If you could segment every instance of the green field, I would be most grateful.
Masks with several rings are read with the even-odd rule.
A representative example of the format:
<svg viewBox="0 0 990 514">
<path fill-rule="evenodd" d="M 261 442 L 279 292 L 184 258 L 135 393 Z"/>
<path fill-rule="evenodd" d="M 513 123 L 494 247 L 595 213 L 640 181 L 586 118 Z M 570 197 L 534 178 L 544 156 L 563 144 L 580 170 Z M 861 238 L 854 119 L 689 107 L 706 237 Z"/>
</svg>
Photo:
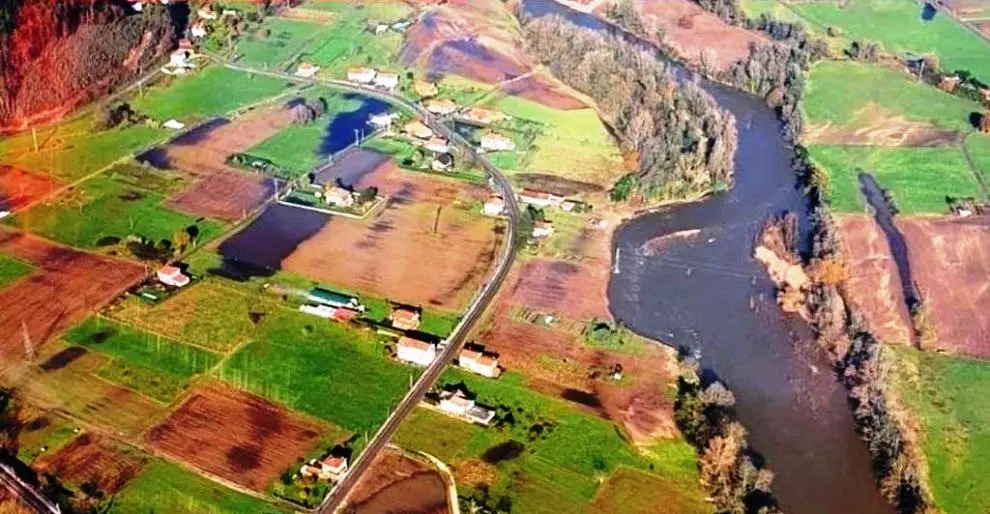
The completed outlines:
<svg viewBox="0 0 990 514">
<path fill-rule="evenodd" d="M 299 52 L 312 40 L 325 36 L 329 31 L 328 27 L 321 24 L 295 20 L 267 17 L 257 31 L 245 35 L 240 38 L 236 46 L 236 53 L 242 55 L 237 64 L 256 67 L 276 68 Z"/>
<path fill-rule="evenodd" d="M 965 144 L 973 160 L 973 164 L 977 168 L 984 178 L 984 182 L 990 182 L 990 135 L 975 133 L 967 137 Z"/>
<path fill-rule="evenodd" d="M 974 102 L 949 94 L 913 79 L 902 71 L 886 67 L 848 61 L 822 61 L 812 68 L 802 106 L 808 122 L 814 124 L 829 122 L 838 126 L 856 128 L 870 121 L 863 119 L 865 109 L 872 105 L 893 115 L 899 115 L 911 121 L 929 123 L 941 129 L 968 132 L 974 130 L 969 120 L 971 113 L 979 110 L 980 106 Z"/>
<path fill-rule="evenodd" d="M 564 178 L 608 187 L 625 173 L 623 160 L 615 143 L 594 111 L 590 109 L 566 110 L 557 110 L 535 102 L 512 96 L 506 96 L 493 101 L 489 107 L 500 110 L 513 117 L 532 121 L 544 125 L 543 129 L 533 142 L 533 146 L 523 167 L 527 171 L 548 173 Z"/>
<path fill-rule="evenodd" d="M 267 502 L 225 488 L 176 465 L 160 461 L 150 465 L 114 497 L 107 512 L 114 514 L 141 514 L 152 513 L 185 514 L 239 514 L 248 512 L 269 514 L 287 512 Z"/>
<path fill-rule="evenodd" d="M 128 328 L 111 321 L 99 318 L 90 318 L 67 333 L 64 339 L 71 344 L 82 346 L 92 351 L 107 355 L 114 360 L 98 372 L 103 377 L 162 401 L 171 401 L 181 392 L 192 377 L 208 370 L 219 361 L 219 356 L 204 350 L 148 333 Z"/>
<path fill-rule="evenodd" d="M 336 93 L 325 89 L 318 89 L 306 93 L 306 98 L 324 98 L 327 102 L 327 114 L 311 123 L 303 125 L 293 124 L 286 127 L 258 145 L 244 152 L 249 155 L 266 159 L 278 166 L 291 172 L 293 178 L 306 175 L 319 165 L 327 163 L 329 152 L 323 148 L 325 140 L 329 138 L 331 130 L 337 120 L 350 114 L 360 112 L 363 104 L 362 100 L 353 96 Z M 346 129 L 350 133 L 345 136 L 347 141 L 353 141 L 353 132 L 349 125 L 356 125 L 351 122 Z"/>
<path fill-rule="evenodd" d="M 143 188 L 171 184 L 176 176 L 170 173 L 128 163 L 119 165 L 105 173 L 89 180 L 50 203 L 37 205 L 16 217 L 12 222 L 22 224 L 29 231 L 76 247 L 89 248 L 112 245 L 128 236 L 135 235 L 156 243 L 162 240 L 174 240 L 173 235 L 194 226 L 199 233 L 194 243 L 206 241 L 223 231 L 224 224 L 210 220 L 199 221 L 197 217 L 168 209 L 164 204 L 166 197 L 157 191 Z"/>
<path fill-rule="evenodd" d="M 8 255 L 0 253 L 0 289 L 21 277 L 29 275 L 35 269 L 32 265 Z"/>
<path fill-rule="evenodd" d="M 389 360 L 371 331 L 359 330 L 294 311 L 280 309 L 270 314 L 252 337 L 251 342 L 230 357 L 219 374 L 224 380 L 354 432 L 376 429 L 386 418 L 389 411 L 405 393 L 417 371 Z"/>
<path fill-rule="evenodd" d="M 344 78 L 347 68 L 354 66 L 367 66 L 383 71 L 399 71 L 398 55 L 403 41 L 402 35 L 390 30 L 383 34 L 377 35 L 365 29 L 370 22 L 391 23 L 411 14 L 412 10 L 409 6 L 399 3 L 366 3 L 357 5 L 343 2 L 314 2 L 305 7 L 335 12 L 337 17 L 330 26 L 330 32 L 323 36 L 315 39 L 306 47 L 302 60 L 321 66 L 320 74 L 333 78 Z"/>
<path fill-rule="evenodd" d="M 453 313 L 448 313 L 440 312 L 424 309 L 421 316 L 421 322 L 419 330 L 426 333 L 440 337 L 447 337 L 453 330 L 459 321 L 460 315 Z"/>
<path fill-rule="evenodd" d="M 966 197 L 981 197 L 979 185 L 961 150 L 957 148 L 896 148 L 816 145 L 808 148 L 813 161 L 826 172 L 828 179 L 827 195 L 832 209 L 837 212 L 864 212 L 866 205 L 859 190 L 858 174 L 861 169 L 873 175 L 882 188 L 887 189 L 892 193 L 895 205 L 903 214 L 944 213 L 948 211 L 945 196 Z"/>
<path fill-rule="evenodd" d="M 283 92 L 289 84 L 282 80 L 267 76 L 243 73 L 219 66 L 213 66 L 189 76 L 176 78 L 166 85 L 157 87 L 145 93 L 142 97 L 133 99 L 132 104 L 139 112 L 160 120 L 176 119 L 187 123 L 191 123 L 222 115 L 269 97 L 273 97 Z"/>
<path fill-rule="evenodd" d="M 990 511 L 990 483 L 985 480 L 986 463 L 990 460 L 990 411 L 986 407 L 986 399 L 990 393 L 990 363 L 979 360 L 919 351 L 903 346 L 889 347 L 888 355 L 895 363 L 894 383 L 907 407 L 921 422 L 922 439 L 921 443 L 929 469 L 929 480 L 937 507 L 943 512 L 957 514 L 980 514 Z"/>
<path fill-rule="evenodd" d="M 27 422 L 18 435 L 17 458 L 25 463 L 30 464 L 41 455 L 53 453 L 74 438 L 76 434 L 77 426 L 62 416 L 51 413 L 44 413 L 37 416 Z M 35 421 L 39 424 L 40 428 L 33 428 Z"/>
</svg>

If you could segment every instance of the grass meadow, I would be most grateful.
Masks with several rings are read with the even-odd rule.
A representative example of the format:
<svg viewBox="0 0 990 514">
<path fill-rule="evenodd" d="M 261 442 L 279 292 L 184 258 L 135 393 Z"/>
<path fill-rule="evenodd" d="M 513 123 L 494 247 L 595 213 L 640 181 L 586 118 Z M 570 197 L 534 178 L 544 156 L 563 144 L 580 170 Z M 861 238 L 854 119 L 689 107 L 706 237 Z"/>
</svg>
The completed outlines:
<svg viewBox="0 0 990 514">
<path fill-rule="evenodd" d="M 108 514 L 133 514 L 155 512 L 166 512 L 170 514 L 238 514 L 247 512 L 263 514 L 271 514 L 289 512 L 262 500 L 225 488 L 176 465 L 162 461 L 156 461 L 148 466 L 140 475 L 131 481 L 109 504 Z"/>
<path fill-rule="evenodd" d="M 894 384 L 907 408 L 921 424 L 921 444 L 929 470 L 928 478 L 938 509 L 956 514 L 978 514 L 990 511 L 990 484 L 984 478 L 986 463 L 990 458 L 990 410 L 985 408 L 985 399 L 990 393 L 990 363 L 974 359 L 919 351 L 903 346 L 891 346 L 887 354 L 894 362 Z"/>
<path fill-rule="evenodd" d="M 392 23 L 412 13 L 412 8 L 401 3 L 365 3 L 358 5 L 342 2 L 317 2 L 307 5 L 307 8 L 336 12 L 336 20 L 328 27 L 332 30 L 325 35 L 311 41 L 304 50 L 303 59 L 322 67 L 320 74 L 330 78 L 344 78 L 347 68 L 354 66 L 366 66 L 381 70 L 398 71 L 399 66 L 398 57 L 403 38 L 401 34 L 391 31 L 378 35 L 365 30 L 370 22 Z"/>
<path fill-rule="evenodd" d="M 236 53 L 241 56 L 238 60 L 238 64 L 255 67 L 276 68 L 299 52 L 311 41 L 317 38 L 326 37 L 330 29 L 323 24 L 272 17 L 267 17 L 256 32 L 248 34 L 241 38 L 236 45 Z"/>
<path fill-rule="evenodd" d="M 975 133 L 968 136 L 965 141 L 966 146 L 973 161 L 973 164 L 983 176 L 985 182 L 990 182 L 990 135 Z"/>
<path fill-rule="evenodd" d="M 192 123 L 222 115 L 269 97 L 273 97 L 283 92 L 290 85 L 280 79 L 261 75 L 254 75 L 231 70 L 221 66 L 211 66 L 192 75 L 172 79 L 163 84 L 145 92 L 143 96 L 134 99 L 130 102 L 140 112 L 160 120 L 176 119 L 186 123 Z"/>
<path fill-rule="evenodd" d="M 0 253 L 0 289 L 22 277 L 29 275 L 35 268 L 30 264 L 8 255 Z"/>
<path fill-rule="evenodd" d="M 225 227 L 221 222 L 200 218 L 169 209 L 164 205 L 166 197 L 154 188 L 160 187 L 169 191 L 182 182 L 176 174 L 130 163 L 123 163 L 85 182 L 49 203 L 39 203 L 27 211 L 16 216 L 12 221 L 37 234 L 70 245 L 83 248 L 93 248 L 110 243 L 100 241 L 109 238 L 123 239 L 134 234 L 150 241 L 172 240 L 175 233 L 195 226 L 199 233 L 194 243 L 208 240 L 221 232 Z"/>
<path fill-rule="evenodd" d="M 835 212 L 863 212 L 867 206 L 859 190 L 858 174 L 861 169 L 872 174 L 880 185 L 892 193 L 895 204 L 902 214 L 944 213 L 948 211 L 946 196 L 967 197 L 979 197 L 981 193 L 979 185 L 960 148 L 893 148 L 877 147 L 816 145 L 809 148 L 810 155 L 814 162 L 824 170 L 828 177 L 827 192 L 830 205 Z"/>
<path fill-rule="evenodd" d="M 387 418 L 388 412 L 405 393 L 418 370 L 388 360 L 372 331 L 355 329 L 342 324 L 329 322 L 295 311 L 284 309 L 270 314 L 252 337 L 249 343 L 229 358 L 220 372 L 221 378 L 233 384 L 354 432 L 374 430 Z"/>
<path fill-rule="evenodd" d="M 220 357 L 213 353 L 156 335 L 132 329 L 101 318 L 90 318 L 67 333 L 64 338 L 68 343 L 81 346 L 95 352 L 109 356 L 113 360 L 99 371 L 100 376 L 164 402 L 169 402 L 179 395 L 193 376 L 206 372 L 218 362 Z"/>
</svg>

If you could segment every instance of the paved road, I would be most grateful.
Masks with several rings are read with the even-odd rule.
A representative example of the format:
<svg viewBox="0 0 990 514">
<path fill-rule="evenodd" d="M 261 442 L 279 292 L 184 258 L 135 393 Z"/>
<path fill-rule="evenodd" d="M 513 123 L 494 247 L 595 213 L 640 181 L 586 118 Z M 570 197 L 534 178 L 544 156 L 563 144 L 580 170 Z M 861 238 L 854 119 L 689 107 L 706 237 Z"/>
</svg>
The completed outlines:
<svg viewBox="0 0 990 514">
<path fill-rule="evenodd" d="M 53 503 L 46 498 L 36 489 L 22 480 L 13 469 L 5 463 L 0 463 L 0 482 L 25 505 L 29 507 L 39 514 L 60 514 L 61 511 L 58 506 Z"/>
<path fill-rule="evenodd" d="M 364 451 L 351 465 L 350 471 L 316 511 L 321 514 L 331 514 L 342 506 L 350 493 L 379 453 L 386 447 L 402 422 L 422 400 L 447 366 L 451 363 L 464 343 L 474 325 L 492 301 L 505 279 L 514 260 L 516 249 L 516 223 L 520 212 L 509 179 L 482 155 L 476 153 L 473 147 L 457 133 L 418 105 L 399 95 L 342 81 L 302 79 L 282 73 L 257 69 L 226 63 L 227 68 L 249 73 L 266 75 L 299 83 L 315 84 L 333 87 L 385 101 L 405 108 L 415 113 L 436 133 L 442 135 L 460 149 L 485 171 L 505 200 L 508 228 L 500 257 L 493 275 L 473 299 L 466 313 L 449 338 L 444 349 L 425 371 L 367 445 Z"/>
</svg>

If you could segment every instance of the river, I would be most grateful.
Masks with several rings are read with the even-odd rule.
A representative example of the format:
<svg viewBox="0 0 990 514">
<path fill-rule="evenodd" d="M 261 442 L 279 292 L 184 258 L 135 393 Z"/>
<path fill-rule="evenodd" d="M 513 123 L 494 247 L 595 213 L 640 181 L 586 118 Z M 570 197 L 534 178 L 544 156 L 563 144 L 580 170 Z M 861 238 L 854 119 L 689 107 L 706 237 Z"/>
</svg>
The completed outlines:
<svg viewBox="0 0 990 514">
<path fill-rule="evenodd" d="M 776 305 L 774 288 L 763 268 L 752 258 L 753 242 L 767 217 L 787 211 L 797 212 L 805 230 L 808 224 L 808 201 L 799 193 L 791 163 L 795 152 L 782 138 L 780 121 L 761 99 L 702 80 L 701 85 L 736 118 L 740 139 L 735 159 L 735 181 L 731 190 L 691 204 L 675 205 L 631 220 L 617 230 L 613 242 L 618 261 L 607 292 L 614 317 L 640 334 L 700 352 L 703 368 L 726 383 L 736 395 L 738 416 L 749 431 L 749 443 L 760 452 L 776 475 L 773 488 L 783 510 L 790 513 L 888 513 L 893 511 L 877 491 L 866 446 L 856 435 L 844 388 L 836 380 L 827 356 L 817 348 L 807 323 L 783 314 Z M 586 27 L 601 29 L 608 27 L 593 16 L 574 11 L 551 0 L 523 0 L 527 12 L 537 15 L 557 12 Z M 658 238 L 684 230 L 701 230 L 696 236 L 671 238 L 658 245 Z M 680 69 L 681 78 L 690 74 Z"/>
</svg>

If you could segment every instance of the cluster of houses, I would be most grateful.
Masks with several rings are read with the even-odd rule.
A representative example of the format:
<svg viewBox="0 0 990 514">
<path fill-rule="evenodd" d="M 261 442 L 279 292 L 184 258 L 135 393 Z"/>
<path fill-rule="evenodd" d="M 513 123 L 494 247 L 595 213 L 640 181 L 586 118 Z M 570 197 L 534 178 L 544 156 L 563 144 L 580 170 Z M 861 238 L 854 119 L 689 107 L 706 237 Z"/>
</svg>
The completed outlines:
<svg viewBox="0 0 990 514">
<path fill-rule="evenodd" d="M 578 202 L 573 201 L 551 192 L 528 189 L 523 189 L 517 196 L 519 202 L 541 209 L 548 208 L 558 208 L 567 212 L 571 212 L 578 206 Z M 532 237 L 536 239 L 542 239 L 551 236 L 554 232 L 554 228 L 551 221 L 546 220 L 536 220 L 533 225 Z"/>
<path fill-rule="evenodd" d="M 393 91 L 399 84 L 399 75 L 391 73 L 380 72 L 374 69 L 368 68 L 350 68 L 347 73 L 347 80 L 352 83 L 380 88 L 389 91 Z"/>
<path fill-rule="evenodd" d="M 312 304 L 305 304 L 299 307 L 299 311 L 323 318 L 343 322 L 347 322 L 356 318 L 365 311 L 365 307 L 359 301 L 357 297 L 316 287 L 310 290 L 306 297 Z"/>
<path fill-rule="evenodd" d="M 450 146 L 447 140 L 434 134 L 433 130 L 417 119 L 408 123 L 403 127 L 403 131 L 410 139 L 414 145 L 419 146 L 432 153 L 433 157 L 430 164 L 431 168 L 435 171 L 443 171 L 451 168 L 455 162 L 450 152 Z"/>
<path fill-rule="evenodd" d="M 378 23 L 368 26 L 368 30 L 376 35 L 381 35 L 390 31 L 398 33 L 404 33 L 412 24 L 412 22 L 407 20 L 402 20 L 391 24 L 385 23 Z"/>
<path fill-rule="evenodd" d="M 486 126 L 510 118 L 502 112 L 475 107 L 469 108 L 462 111 L 460 106 L 450 99 L 435 99 L 425 102 L 425 109 L 433 115 L 444 116 L 457 115 L 459 119 L 475 124 Z M 488 129 L 480 138 L 479 146 L 482 151 L 513 151 L 516 147 L 515 143 L 511 138 Z"/>
</svg>

